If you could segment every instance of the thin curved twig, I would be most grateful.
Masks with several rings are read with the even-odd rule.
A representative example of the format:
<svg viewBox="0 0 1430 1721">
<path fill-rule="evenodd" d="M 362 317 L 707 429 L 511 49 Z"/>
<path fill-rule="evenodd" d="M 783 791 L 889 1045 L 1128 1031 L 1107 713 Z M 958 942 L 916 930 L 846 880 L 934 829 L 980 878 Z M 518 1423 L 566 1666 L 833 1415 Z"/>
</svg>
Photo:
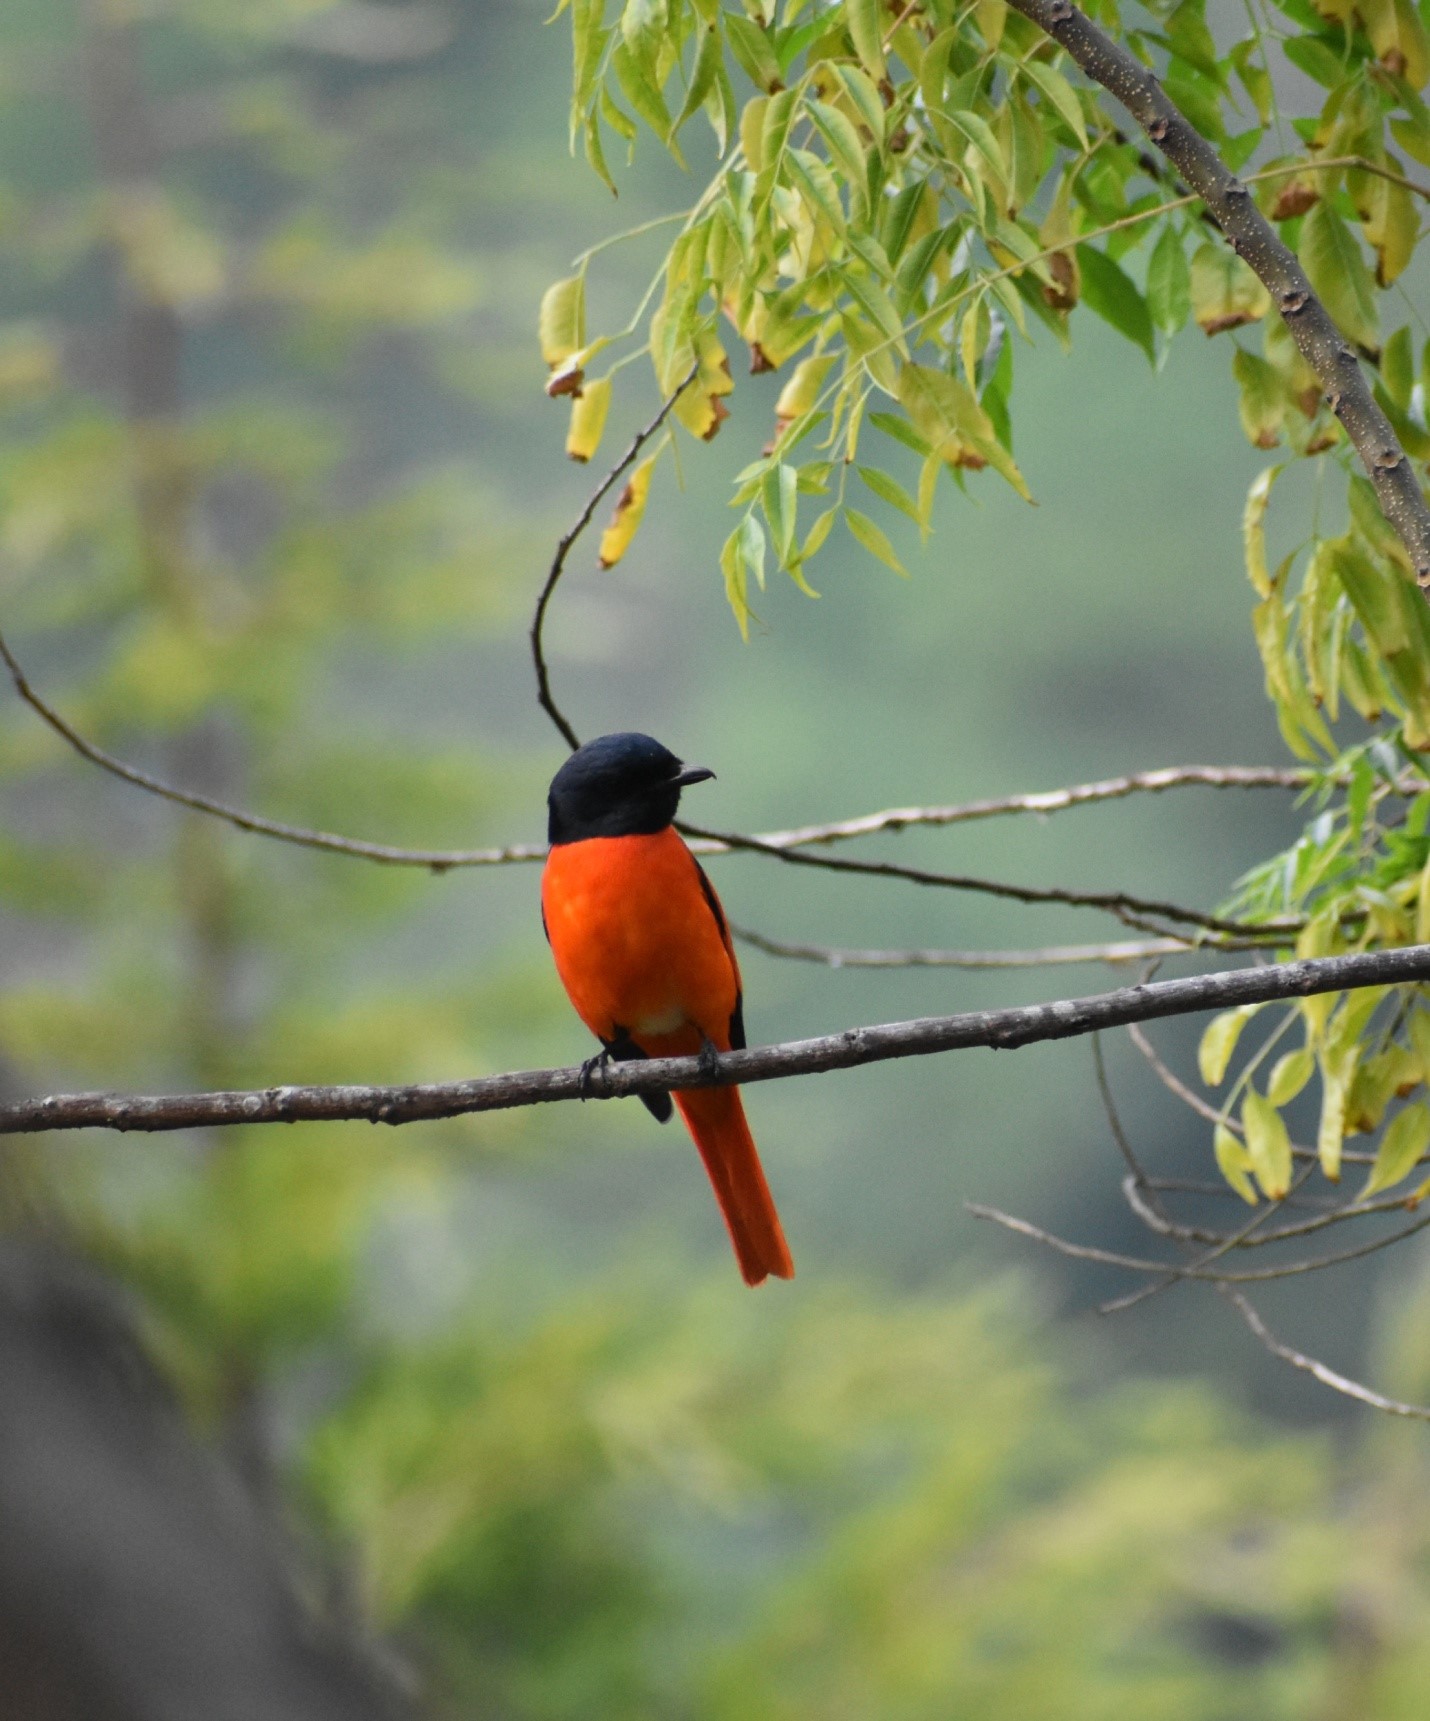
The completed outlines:
<svg viewBox="0 0 1430 1721">
<path fill-rule="evenodd" d="M 119 779 L 174 804 L 224 820 L 239 829 L 301 846 L 391 865 L 417 865 L 437 873 L 459 868 L 542 861 L 546 845 L 524 844 L 466 850 L 424 850 L 374 843 L 264 818 L 199 793 L 183 790 L 114 756 L 83 735 L 36 692 L 7 641 L 0 634 L 0 656 L 21 699 L 80 756 Z M 1253 939 L 1258 945 L 1297 930 L 1299 921 L 1248 923 L 1225 921 L 1168 903 L 1149 901 L 1124 893 L 1082 893 L 1054 887 L 1024 887 L 981 878 L 929 872 L 882 862 L 852 862 L 828 856 L 804 855 L 781 845 L 800 833 L 773 833 L 774 840 L 731 833 L 709 833 L 681 824 L 697 853 L 753 852 L 771 855 L 788 863 L 818 866 L 830 870 L 906 878 L 914 882 L 984 893 L 1030 903 L 1057 903 L 1102 909 L 1141 929 L 1148 924 L 1140 917 L 1154 915 L 1230 936 Z M 1161 937 L 1163 928 L 1151 927 Z"/>
<path fill-rule="evenodd" d="M 1415 1420 L 1430 1420 L 1430 1409 L 1389 1398 L 1342 1374 L 1316 1359 L 1285 1344 L 1274 1336 L 1260 1315 L 1243 1294 L 1230 1285 L 1221 1284 L 1217 1287 L 1237 1311 L 1253 1334 L 1267 1350 L 1296 1369 L 1308 1373 L 1324 1385 L 1335 1391 L 1385 1413 Z"/>
<path fill-rule="evenodd" d="M 117 778 L 169 802 L 221 819 L 239 829 L 301 846 L 344 854 L 387 864 L 424 866 L 438 873 L 457 866 L 491 865 L 543 859 L 546 845 L 520 845 L 463 851 L 406 849 L 354 839 L 318 830 L 298 827 L 243 811 L 201 794 L 182 790 L 112 755 L 80 733 L 36 692 L 5 638 L 0 633 L 0 654 L 20 698 L 81 757 Z"/>
<path fill-rule="evenodd" d="M 1259 1341 L 1274 1355 L 1294 1367 L 1308 1373 L 1330 1389 L 1387 1413 L 1418 1419 L 1430 1419 L 1430 1409 L 1389 1398 L 1276 1339 L 1244 1294 L 1225 1282 L 1217 1282 L 1216 1289 L 1231 1303 Z M 1178 1180 L 1150 1180 L 1146 1175 L 1121 1126 L 1102 1060 L 1099 1037 L 1094 1036 L 1093 1046 L 1099 1084 L 1114 1137 L 1131 1169 L 1122 1189 L 1134 1212 L 1154 1230 L 1168 1234 L 1165 1228 L 1172 1224 L 1166 1205 L 1160 1199 L 1160 1191 L 1179 1187 L 1194 1193 L 1231 1193 L 1222 1186 L 1198 1186 Z M 1186 1248 L 1178 1226 L 1169 1233 Z M 1279 1239 L 1267 1234 L 1254 1240 L 1258 1244 Z M 1280 1208 L 1293 1202 L 1290 1193 L 1275 1205 Z M 1110 1312 L 1119 1304 L 1103 1305 L 1102 1312 Z M 1280 1237 L 1292 1234 L 1288 1227 Z M 1362 1211 L 1373 1210 L 1370 1203 Z"/>
<path fill-rule="evenodd" d="M 590 496 L 571 528 L 560 538 L 536 604 L 529 638 L 537 684 L 538 702 L 571 748 L 578 749 L 580 742 L 575 730 L 555 702 L 544 647 L 544 624 L 550 602 L 563 573 L 570 550 L 589 525 L 600 503 L 635 460 L 643 447 L 661 428 L 680 396 L 700 374 L 698 359 L 686 377 L 663 403 L 653 418 L 636 433 L 626 451 Z"/>
<path fill-rule="evenodd" d="M 1215 1272 L 1195 1262 L 1175 1263 L 1140 1258 L 1070 1241 L 1014 1215 L 982 1204 L 966 1202 L 964 1207 L 974 1217 L 990 1220 L 1009 1230 L 1028 1237 L 1066 1256 L 1116 1266 L 1125 1270 L 1158 1275 L 1158 1284 L 1142 1288 L 1140 1298 L 1162 1288 L 1161 1279 L 1170 1283 L 1183 1280 L 1225 1284 L 1269 1282 L 1320 1271 L 1364 1257 L 1402 1241 L 1430 1226 L 1430 1214 L 1425 1214 L 1400 1230 L 1354 1248 L 1272 1267 L 1235 1272 Z M 1131 1306 L 1130 1301 L 1107 1306 L 1111 1309 Z"/>
<path fill-rule="evenodd" d="M 926 967 L 983 970 L 1103 963 L 1113 966 L 1159 956 L 1194 953 L 1200 946 L 1175 938 L 1009 950 L 887 949 L 854 949 L 785 942 L 731 923 L 730 930 L 739 941 L 772 957 L 815 963 L 832 968 L 903 968 Z M 1250 947 L 1217 942 L 1216 949 Z"/>
<path fill-rule="evenodd" d="M 1144 898 L 1123 892 L 1083 892 L 1060 887 L 1023 886 L 977 876 L 939 872 L 882 861 L 856 861 L 775 846 L 756 837 L 710 830 L 681 821 L 677 827 L 685 836 L 720 842 L 735 850 L 772 856 L 790 864 L 870 877 L 895 878 L 929 887 L 953 889 L 1031 904 L 1049 904 L 1099 909 L 1134 927 L 1166 936 L 1164 928 L 1148 922 L 1152 917 L 1241 938 L 1271 941 L 1296 933 L 1304 922 L 1290 918 L 1256 923 L 1231 920 L 1163 901 Z"/>
<path fill-rule="evenodd" d="M 173 804 L 223 820 L 238 829 L 300 846 L 394 866 L 420 866 L 438 874 L 461 868 L 544 861 L 545 844 L 518 844 L 462 850 L 432 850 L 377 843 L 266 818 L 200 793 L 182 789 L 111 754 L 84 735 L 37 692 L 5 637 L 0 633 L 0 656 L 22 701 L 79 756 L 118 779 Z M 744 837 L 731 834 L 697 835 L 690 846 L 700 855 L 749 851 L 843 869 L 889 871 L 882 863 L 842 863 L 827 857 L 790 855 L 789 844 L 841 840 L 843 830 L 862 835 L 866 820 L 849 820 L 838 825 Z M 970 803 L 968 817 L 987 817 L 998 811 L 1040 810 L 1029 804 L 1068 797 L 1063 804 L 1083 804 L 1136 791 L 1121 787 L 1129 778 L 996 802 Z M 1076 892 L 1044 892 L 978 880 L 959 880 L 931 874 L 921 880 L 1010 895 L 1019 900 L 1081 902 Z M 1146 779 L 1178 777 L 1178 782 L 1209 782 L 1212 770 L 1223 769 L 1229 785 L 1243 786 L 1240 773 L 1261 772 L 1262 768 L 1181 767 L 1140 775 Z M 955 823 L 963 808 L 930 809 L 932 823 Z M 874 820 L 899 819 L 912 810 L 868 816 Z M 1282 930 L 1280 923 L 1268 923 L 1263 935 L 1269 939 Z M 1293 786 L 1272 778 L 1269 767 L 1263 777 L 1268 786 Z M 1178 911 L 1187 924 L 1200 924 L 1193 911 Z M 1087 906 L 1107 906 L 1088 898 Z M 1219 941 L 1225 949 L 1239 947 Z"/>
<path fill-rule="evenodd" d="M 804 826 L 765 835 L 761 840 L 773 847 L 797 847 L 824 844 L 917 827 L 940 827 L 1012 814 L 1045 816 L 1077 807 L 1121 799 L 1141 793 L 1159 793 L 1182 787 L 1307 789 L 1316 779 L 1316 774 L 1302 767 L 1216 766 L 1187 765 L 1133 773 L 1049 791 L 972 801 L 945 806 L 916 806 L 888 809 L 848 820 Z"/>
</svg>

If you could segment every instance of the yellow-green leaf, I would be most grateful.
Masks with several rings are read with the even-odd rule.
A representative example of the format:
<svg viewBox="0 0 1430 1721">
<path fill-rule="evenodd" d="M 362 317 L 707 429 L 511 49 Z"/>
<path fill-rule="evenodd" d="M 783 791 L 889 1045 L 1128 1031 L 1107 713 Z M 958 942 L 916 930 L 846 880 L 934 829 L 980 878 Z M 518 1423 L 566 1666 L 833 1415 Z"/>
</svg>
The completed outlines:
<svg viewBox="0 0 1430 1721">
<path fill-rule="evenodd" d="M 604 569 L 614 566 L 626 552 L 642 520 L 646 506 L 651 480 L 658 456 L 651 456 L 636 467 L 619 498 L 615 512 L 601 539 L 598 555 L 599 564 Z"/>
<path fill-rule="evenodd" d="M 1303 224 L 1299 249 L 1300 259 L 1315 291 L 1345 336 L 1362 347 L 1374 351 L 1379 347 L 1379 328 L 1374 285 L 1361 248 L 1352 231 L 1325 198 L 1308 211 Z"/>
<path fill-rule="evenodd" d="M 1358 1199 L 1364 1199 L 1399 1182 L 1411 1172 L 1430 1146 L 1430 1111 L 1424 1104 L 1417 1102 L 1403 1107 L 1384 1131 L 1370 1174 Z"/>
<path fill-rule="evenodd" d="M 1242 260 L 1222 241 L 1207 241 L 1202 244 L 1192 258 L 1190 284 L 1192 309 L 1196 321 L 1208 336 L 1259 320 L 1270 308 L 1271 301 L 1266 289 Z"/>
<path fill-rule="evenodd" d="M 1267 1098 L 1275 1106 L 1284 1106 L 1297 1096 L 1307 1084 L 1315 1068 L 1314 1054 L 1308 1047 L 1281 1056 L 1274 1066 L 1268 1084 Z"/>
<path fill-rule="evenodd" d="M 846 524 L 858 543 L 897 574 L 906 578 L 907 572 L 899 560 L 888 537 L 870 518 L 854 509 L 845 507 L 844 514 Z"/>
<path fill-rule="evenodd" d="M 1248 1204 L 1256 1206 L 1259 1198 L 1250 1177 L 1251 1162 L 1244 1143 L 1223 1123 L 1217 1123 L 1214 1132 L 1214 1153 L 1219 1169 L 1227 1183 Z"/>
<path fill-rule="evenodd" d="M 612 385 L 609 376 L 584 383 L 580 393 L 573 399 L 565 452 L 572 459 L 583 463 L 590 460 L 598 447 L 603 433 L 612 393 Z"/>
<path fill-rule="evenodd" d="M 1232 1055 L 1242 1031 L 1258 1007 L 1254 1006 L 1243 1006 L 1219 1014 L 1213 1018 L 1204 1031 L 1199 1044 L 1198 1061 L 1201 1078 L 1208 1087 L 1216 1087 L 1223 1080 Z"/>
<path fill-rule="evenodd" d="M 585 275 L 578 275 L 558 281 L 548 288 L 541 301 L 538 323 L 539 338 L 543 359 L 554 370 L 585 345 Z"/>
<path fill-rule="evenodd" d="M 1289 1189 L 1292 1165 L 1292 1148 L 1284 1121 L 1279 1111 L 1253 1088 L 1248 1088 L 1242 1103 L 1242 1121 L 1245 1132 L 1246 1149 L 1251 1166 L 1264 1193 L 1271 1199 L 1280 1199 Z"/>
</svg>

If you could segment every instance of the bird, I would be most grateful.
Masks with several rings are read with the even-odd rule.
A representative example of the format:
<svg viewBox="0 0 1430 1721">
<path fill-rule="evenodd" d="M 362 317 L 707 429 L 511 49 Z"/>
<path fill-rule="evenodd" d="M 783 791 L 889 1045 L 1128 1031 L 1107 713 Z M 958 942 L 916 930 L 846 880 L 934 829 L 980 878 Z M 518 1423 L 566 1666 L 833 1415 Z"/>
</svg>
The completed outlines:
<svg viewBox="0 0 1430 1721">
<path fill-rule="evenodd" d="M 621 732 L 601 736 L 578 748 L 553 777 L 548 796 L 548 854 L 542 880 L 542 921 L 560 979 L 578 1015 L 604 1048 L 585 1065 L 727 1051 L 746 1046 L 741 977 L 724 911 L 709 879 L 673 825 L 682 789 L 715 777 L 710 768 L 687 765 L 648 734 Z M 702 1157 L 746 1284 L 754 1287 L 770 1277 L 793 1278 L 793 1263 L 736 1086 L 677 1090 L 672 1097 Z M 670 1093 L 638 1096 L 659 1123 L 673 1115 Z"/>
</svg>

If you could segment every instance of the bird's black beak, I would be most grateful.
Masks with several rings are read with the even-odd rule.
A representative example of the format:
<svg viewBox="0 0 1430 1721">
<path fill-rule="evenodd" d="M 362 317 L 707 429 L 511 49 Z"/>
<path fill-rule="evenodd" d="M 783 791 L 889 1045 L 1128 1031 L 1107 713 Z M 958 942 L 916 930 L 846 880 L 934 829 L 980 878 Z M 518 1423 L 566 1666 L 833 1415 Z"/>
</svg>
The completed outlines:
<svg viewBox="0 0 1430 1721">
<path fill-rule="evenodd" d="M 683 788 L 707 780 L 713 780 L 716 775 L 713 770 L 704 766 L 682 766 L 680 774 L 675 777 L 674 782 L 675 786 Z"/>
</svg>

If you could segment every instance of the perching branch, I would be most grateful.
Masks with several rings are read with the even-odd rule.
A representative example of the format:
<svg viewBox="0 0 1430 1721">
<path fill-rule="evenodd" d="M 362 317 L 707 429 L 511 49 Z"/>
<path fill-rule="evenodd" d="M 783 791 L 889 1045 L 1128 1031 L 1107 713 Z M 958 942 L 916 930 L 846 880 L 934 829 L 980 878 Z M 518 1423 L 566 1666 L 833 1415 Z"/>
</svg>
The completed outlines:
<svg viewBox="0 0 1430 1721">
<path fill-rule="evenodd" d="M 1095 996 L 856 1028 L 818 1038 L 701 1057 L 518 1072 L 450 1083 L 397 1086 L 280 1086 L 257 1090 L 158 1096 L 95 1094 L 54 1096 L 0 1106 L 0 1134 L 87 1127 L 150 1131 L 296 1121 L 363 1121 L 397 1124 L 588 1097 L 610 1098 L 688 1088 L 758 1082 L 852 1067 L 897 1058 L 979 1047 L 1006 1049 L 1169 1016 L 1365 987 L 1430 982 L 1430 944 L 1399 949 L 1268 965 L 1139 985 Z"/>
<path fill-rule="evenodd" d="M 1011 5 L 1059 43 L 1090 78 L 1109 91 L 1127 110 L 1207 206 L 1232 247 L 1268 289 L 1299 350 L 1320 381 L 1325 397 L 1361 458 L 1386 517 L 1406 547 L 1418 584 L 1430 587 L 1430 515 L 1412 464 L 1368 386 L 1355 352 L 1314 292 L 1302 267 L 1257 208 L 1247 188 L 1165 94 L 1155 74 L 1114 41 L 1068 0 L 1010 0 Z"/>
</svg>

